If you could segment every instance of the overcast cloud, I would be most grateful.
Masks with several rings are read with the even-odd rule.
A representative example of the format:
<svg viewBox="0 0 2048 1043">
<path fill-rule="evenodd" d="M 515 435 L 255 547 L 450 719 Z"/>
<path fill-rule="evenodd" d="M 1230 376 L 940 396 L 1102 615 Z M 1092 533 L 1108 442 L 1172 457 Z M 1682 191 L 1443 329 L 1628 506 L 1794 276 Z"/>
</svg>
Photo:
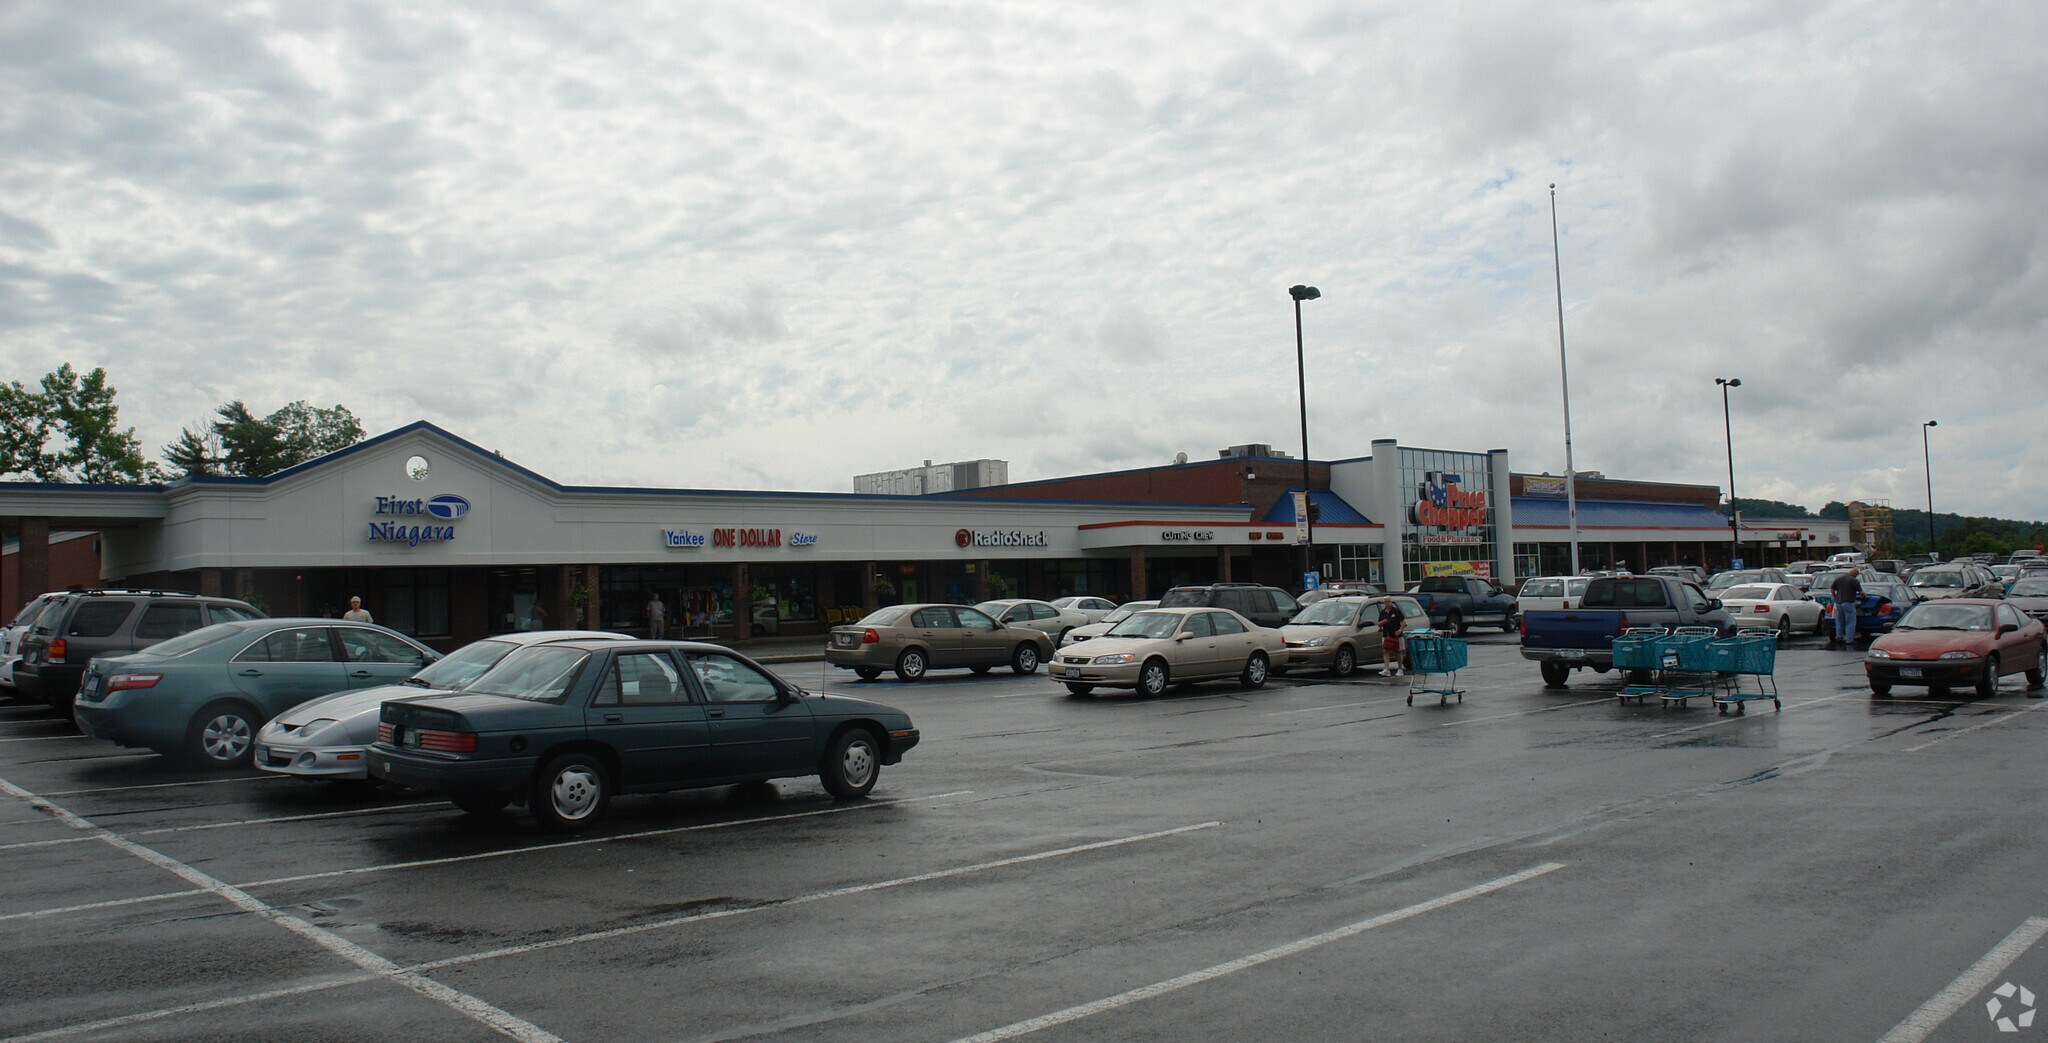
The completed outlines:
<svg viewBox="0 0 2048 1043">
<path fill-rule="evenodd" d="M 858 472 L 984 457 L 1008 459 L 1015 481 L 1205 457 L 1244 441 L 1299 452 L 1290 283 L 1322 288 L 1305 309 L 1311 448 L 1318 459 L 1364 455 L 1375 437 L 1446 449 L 1508 448 L 1519 471 L 1563 468 L 1548 183 L 1557 183 L 1576 463 L 1617 477 L 1726 485 L 1718 376 L 1734 376 L 1736 491 L 1810 505 L 1853 497 L 1924 506 L 1919 421 L 1932 418 L 1938 509 L 2046 518 L 2048 114 L 2048 5 L 1928 2 L 1241 4 L 888 3 L 391 5 L 26 2 L 0 7 L 0 377 L 29 381 L 65 362 L 107 368 L 127 422 L 152 452 L 230 398 L 263 412 L 295 399 L 348 405 L 374 434 L 424 417 L 562 482 L 844 491 Z"/>
</svg>

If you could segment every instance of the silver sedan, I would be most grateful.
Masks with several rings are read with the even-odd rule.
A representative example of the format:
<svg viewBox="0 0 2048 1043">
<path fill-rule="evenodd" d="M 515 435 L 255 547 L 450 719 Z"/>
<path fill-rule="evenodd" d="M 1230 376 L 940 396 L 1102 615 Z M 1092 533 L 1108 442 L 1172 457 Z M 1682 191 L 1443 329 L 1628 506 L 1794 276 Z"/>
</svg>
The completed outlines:
<svg viewBox="0 0 2048 1043">
<path fill-rule="evenodd" d="M 481 640 L 468 645 L 417 672 L 399 684 L 341 691 L 299 704 L 268 721 L 257 734 L 254 765 L 267 772 L 314 779 L 365 780 L 369 778 L 365 750 L 374 742 L 380 708 L 384 702 L 405 701 L 462 689 L 511 652 L 525 646 L 580 639 L 601 638 L 628 639 L 627 635 L 609 632 L 564 630 L 514 633 Z"/>
</svg>

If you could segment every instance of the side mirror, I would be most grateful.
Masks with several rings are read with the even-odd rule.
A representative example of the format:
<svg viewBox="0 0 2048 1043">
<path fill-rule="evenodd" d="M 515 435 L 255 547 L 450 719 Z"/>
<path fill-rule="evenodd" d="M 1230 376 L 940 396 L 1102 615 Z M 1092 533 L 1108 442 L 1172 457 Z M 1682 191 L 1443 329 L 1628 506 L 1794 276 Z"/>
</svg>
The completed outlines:
<svg viewBox="0 0 2048 1043">
<path fill-rule="evenodd" d="M 2018 628 L 2015 624 L 2006 623 L 1999 626 L 1996 633 L 2001 637 L 2008 634 L 2017 632 Z"/>
<path fill-rule="evenodd" d="M 1181 642 L 1190 639 L 1194 636 L 1192 632 L 1182 631 L 1176 634 L 1174 638 L 1174 642 Z"/>
<path fill-rule="evenodd" d="M 1721 600 L 1717 598 L 1715 599 L 1709 599 L 1707 603 L 1707 611 L 1718 611 L 1723 608 L 1723 604 Z"/>
</svg>

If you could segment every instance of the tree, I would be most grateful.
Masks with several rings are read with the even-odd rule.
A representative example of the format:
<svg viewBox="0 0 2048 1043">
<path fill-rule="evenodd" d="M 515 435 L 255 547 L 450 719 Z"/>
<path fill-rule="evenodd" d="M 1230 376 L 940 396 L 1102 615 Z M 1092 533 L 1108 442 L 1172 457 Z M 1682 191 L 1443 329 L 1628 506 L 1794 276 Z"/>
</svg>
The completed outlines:
<svg viewBox="0 0 2048 1043">
<path fill-rule="evenodd" d="M 220 458 L 227 473 L 247 477 L 256 477 L 271 474 L 290 465 L 287 448 L 281 433 L 275 426 L 252 414 L 241 400 L 236 400 L 218 407 L 217 412 L 219 419 L 212 423 L 212 431 L 219 440 L 221 448 Z"/>
<path fill-rule="evenodd" d="M 223 473 L 224 462 L 223 449 L 219 438 L 209 426 L 198 429 L 188 427 L 183 429 L 177 441 L 162 447 L 162 455 L 178 477 L 213 476 Z"/>
<path fill-rule="evenodd" d="M 40 380 L 38 390 L 31 390 L 17 381 L 0 388 L 0 467 L 7 474 L 25 474 L 46 482 L 133 483 L 162 479 L 161 471 L 143 459 L 133 428 L 119 428 L 116 389 L 109 385 L 103 367 L 82 376 L 67 362 Z"/>
<path fill-rule="evenodd" d="M 346 407 L 338 404 L 329 408 L 314 407 L 301 400 L 286 405 L 266 418 L 266 422 L 278 429 L 292 466 L 353 445 L 364 437 L 364 431 L 359 421 Z"/>
<path fill-rule="evenodd" d="M 357 443 L 365 434 L 358 419 L 345 406 L 315 407 L 303 400 L 291 403 L 263 418 L 256 417 L 243 401 L 237 400 L 217 408 L 218 419 L 211 423 L 211 431 L 219 446 L 210 453 L 220 472 L 251 478 L 268 475 Z M 188 473 L 219 473 L 191 469 L 204 464 L 203 437 L 188 429 L 175 444 L 165 447 L 165 456 Z"/>
</svg>

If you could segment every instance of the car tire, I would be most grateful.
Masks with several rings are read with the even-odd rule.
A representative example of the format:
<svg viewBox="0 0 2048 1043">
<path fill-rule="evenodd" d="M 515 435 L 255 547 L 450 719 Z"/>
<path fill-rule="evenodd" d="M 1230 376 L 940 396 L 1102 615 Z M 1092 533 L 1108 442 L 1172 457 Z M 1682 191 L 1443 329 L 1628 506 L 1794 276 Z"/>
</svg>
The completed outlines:
<svg viewBox="0 0 2048 1043">
<path fill-rule="evenodd" d="M 1094 689 L 1094 685 L 1069 683 L 1065 686 L 1073 697 L 1090 697 Z"/>
<path fill-rule="evenodd" d="M 1830 637 L 1827 615 L 1823 614 L 1816 617 L 1816 621 L 1814 625 L 1813 632 L 1814 636 L 1823 637 Z"/>
<path fill-rule="evenodd" d="M 866 681 L 872 681 L 878 678 L 882 671 L 880 668 L 872 667 L 858 667 L 853 670 L 859 679 Z"/>
<path fill-rule="evenodd" d="M 835 798 L 847 800 L 866 798 L 878 779 L 883 760 L 878 738 L 866 728 L 854 727 L 841 732 L 828 749 L 820 765 L 820 775 L 824 788 Z"/>
<path fill-rule="evenodd" d="M 1516 633 L 1520 627 L 1517 611 L 1511 610 L 1504 614 L 1501 627 L 1503 633 Z"/>
<path fill-rule="evenodd" d="M 994 668 L 991 666 L 983 665 L 977 666 L 971 668 L 971 672 L 975 675 L 986 675 Z"/>
<path fill-rule="evenodd" d="M 577 751 L 563 754 L 553 759 L 535 776 L 528 802 L 529 810 L 540 825 L 551 830 L 572 831 L 588 828 L 603 816 L 611 795 L 611 781 L 605 766 L 597 756 L 586 752 Z"/>
<path fill-rule="evenodd" d="M 1461 614 L 1455 611 L 1447 615 L 1444 627 L 1458 636 L 1464 636 L 1468 630 L 1468 626 Z"/>
<path fill-rule="evenodd" d="M 1975 683 L 1975 693 L 1981 698 L 1987 698 L 1994 697 L 1997 692 L 2000 662 L 1997 656 L 1994 654 L 1987 658 L 1982 674 Z"/>
<path fill-rule="evenodd" d="M 1244 668 L 1239 677 L 1239 686 L 1248 689 L 1262 688 L 1267 682 L 1269 675 L 1269 658 L 1263 651 L 1254 651 L 1248 657 Z"/>
<path fill-rule="evenodd" d="M 1055 636 L 1052 643 L 1055 648 L 1065 644 L 1067 639 L 1073 628 L 1069 627 L 1061 630 Z"/>
<path fill-rule="evenodd" d="M 1790 637 L 1791 631 L 1789 616 L 1781 616 L 1778 622 L 1778 628 L 1779 634 L 1778 639 L 1781 643 Z"/>
<path fill-rule="evenodd" d="M 1171 683 L 1170 671 L 1164 660 L 1154 658 L 1141 665 L 1136 685 L 1136 689 L 1139 695 L 1146 698 L 1155 698 L 1163 694 Z"/>
<path fill-rule="evenodd" d="M 1567 687 L 1568 679 L 1572 669 L 1568 665 L 1558 662 L 1546 660 L 1539 663 L 1542 678 L 1547 688 L 1560 689 Z"/>
<path fill-rule="evenodd" d="M 928 671 L 929 663 L 926 651 L 916 648 L 907 648 L 899 654 L 894 667 L 894 671 L 899 680 L 906 682 L 914 682 L 922 680 Z"/>
<path fill-rule="evenodd" d="M 465 814 L 482 817 L 492 816 L 502 811 L 511 803 L 512 795 L 505 793 L 475 792 L 453 792 L 449 797 L 450 802 Z"/>
<path fill-rule="evenodd" d="M 1035 645 L 1028 641 L 1017 646 L 1011 659 L 1011 667 L 1016 674 L 1029 675 L 1036 672 L 1040 664 L 1040 655 Z"/>
<path fill-rule="evenodd" d="M 1357 655 L 1355 649 L 1349 645 L 1340 645 L 1333 655 L 1330 672 L 1334 676 L 1342 678 L 1351 676 L 1355 672 L 1357 663 Z"/>
<path fill-rule="evenodd" d="M 244 702 L 224 701 L 207 705 L 195 714 L 188 726 L 184 752 L 188 760 L 201 767 L 221 770 L 244 768 L 252 764 L 256 733 L 263 723 L 261 716 Z"/>
<path fill-rule="evenodd" d="M 1891 694 L 1892 688 L 1891 683 L 1872 680 L 1868 683 L 1873 697 L 1887 697 Z"/>
<path fill-rule="evenodd" d="M 2030 689 L 2041 689 L 2048 681 L 2048 643 L 2044 643 L 2042 647 L 2037 650 L 2037 658 L 2035 666 L 2024 673 Z"/>
</svg>

